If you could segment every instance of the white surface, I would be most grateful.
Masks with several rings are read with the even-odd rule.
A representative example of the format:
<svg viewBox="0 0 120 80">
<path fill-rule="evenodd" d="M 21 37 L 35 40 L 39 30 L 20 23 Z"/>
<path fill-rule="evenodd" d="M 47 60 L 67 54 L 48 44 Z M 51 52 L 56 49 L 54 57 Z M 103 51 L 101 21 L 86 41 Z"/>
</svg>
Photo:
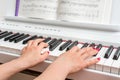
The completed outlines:
<svg viewBox="0 0 120 80">
<path fill-rule="evenodd" d="M 120 24 L 120 7 L 119 3 L 120 5 L 120 0 L 113 0 L 113 5 L 112 14 L 111 23 L 114 24 Z"/>
<path fill-rule="evenodd" d="M 3 20 L 5 15 L 7 6 L 6 1 L 8 0 L 0 0 L 0 20 Z"/>
</svg>

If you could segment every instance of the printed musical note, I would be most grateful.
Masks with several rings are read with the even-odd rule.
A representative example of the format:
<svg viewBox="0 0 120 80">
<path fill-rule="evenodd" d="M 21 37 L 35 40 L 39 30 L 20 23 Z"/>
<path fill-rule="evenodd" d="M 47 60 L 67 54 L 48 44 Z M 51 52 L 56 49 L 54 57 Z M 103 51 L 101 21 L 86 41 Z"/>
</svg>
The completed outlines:
<svg viewBox="0 0 120 80">
<path fill-rule="evenodd" d="M 60 2 L 58 15 L 58 19 L 63 20 L 70 21 L 85 22 L 100 23 L 104 20 L 102 19 L 109 18 L 104 16 L 108 16 L 110 17 L 109 15 L 105 13 L 106 11 L 111 12 L 107 10 L 105 10 L 106 5 L 110 6 L 109 5 L 109 3 L 106 4 L 106 1 L 111 1 L 109 0 L 61 0 Z"/>
<path fill-rule="evenodd" d="M 26 17 L 40 18 L 49 19 L 56 19 L 57 4 L 58 3 L 57 0 L 22 0 L 20 1 L 19 16 L 23 16 L 24 15 Z"/>
</svg>

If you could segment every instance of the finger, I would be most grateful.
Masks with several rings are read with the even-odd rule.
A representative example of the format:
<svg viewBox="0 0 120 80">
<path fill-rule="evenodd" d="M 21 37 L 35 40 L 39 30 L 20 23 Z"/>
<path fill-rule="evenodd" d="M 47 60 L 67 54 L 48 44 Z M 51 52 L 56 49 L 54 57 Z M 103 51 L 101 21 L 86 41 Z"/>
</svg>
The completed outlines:
<svg viewBox="0 0 120 80">
<path fill-rule="evenodd" d="M 75 46 L 73 48 L 68 51 L 72 53 L 74 52 L 78 52 L 80 50 L 79 47 Z"/>
<path fill-rule="evenodd" d="M 90 49 L 89 49 L 80 57 L 83 59 L 85 59 L 92 56 L 92 55 L 96 54 L 96 50 Z"/>
<path fill-rule="evenodd" d="M 90 47 L 86 47 L 88 48 L 84 48 L 80 50 L 80 54 L 83 55 L 88 52 L 92 50 L 90 49 L 94 49 Z"/>
<path fill-rule="evenodd" d="M 47 58 L 49 55 L 49 51 L 47 51 L 43 53 L 40 58 L 42 61 L 46 59 L 47 59 Z"/>
<path fill-rule="evenodd" d="M 26 50 L 26 47 L 25 47 L 21 50 L 24 51 Z"/>
<path fill-rule="evenodd" d="M 37 39 L 33 41 L 32 45 L 37 46 L 39 46 L 37 45 L 45 39 Z"/>
<path fill-rule="evenodd" d="M 80 49 L 79 54 L 81 55 L 85 54 L 86 51 L 87 53 L 87 48 L 82 48 L 84 49 Z"/>
<path fill-rule="evenodd" d="M 94 52 L 90 54 L 92 55 L 92 56 L 97 54 L 99 51 L 98 50 L 94 50 Z"/>
<path fill-rule="evenodd" d="M 33 42 L 33 40 L 30 40 L 27 45 L 27 47 L 31 46 Z"/>
<path fill-rule="evenodd" d="M 25 47 L 21 50 L 21 54 L 23 54 L 25 51 L 27 47 Z"/>
<path fill-rule="evenodd" d="M 91 47 L 91 50 L 90 55 L 94 55 L 98 53 L 100 51 Z M 93 51 L 93 52 L 92 53 L 92 51 Z"/>
<path fill-rule="evenodd" d="M 38 46 L 41 51 L 43 48 L 49 47 L 48 46 L 48 44 L 43 42 L 41 42 Z"/>
<path fill-rule="evenodd" d="M 100 58 L 94 58 L 96 59 L 86 60 L 84 65 L 83 63 L 82 69 L 83 68 L 87 67 L 94 64 L 95 64 L 100 61 Z"/>
</svg>

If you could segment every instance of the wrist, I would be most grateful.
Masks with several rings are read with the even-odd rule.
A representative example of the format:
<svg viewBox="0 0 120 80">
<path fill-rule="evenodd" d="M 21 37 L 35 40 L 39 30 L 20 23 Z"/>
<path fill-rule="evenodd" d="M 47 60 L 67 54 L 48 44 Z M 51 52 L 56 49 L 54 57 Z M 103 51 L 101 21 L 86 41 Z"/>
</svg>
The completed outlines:
<svg viewBox="0 0 120 80">
<path fill-rule="evenodd" d="M 58 58 L 56 61 L 53 62 L 53 65 L 55 64 L 57 66 L 57 65 L 60 65 L 58 67 L 60 67 L 60 69 L 64 70 L 64 72 L 66 72 L 67 74 L 70 74 L 71 73 L 72 67 L 74 66 L 71 64 L 71 62 L 66 59 L 63 59 L 63 58 Z M 61 68 L 61 67 L 63 67 Z M 63 69 L 62 68 L 63 68 Z"/>
<path fill-rule="evenodd" d="M 69 68 L 62 63 L 58 61 L 56 61 L 52 63 L 41 75 L 41 76 L 38 77 L 34 80 L 38 80 L 40 79 L 43 80 L 41 79 L 45 80 L 49 80 L 47 79 L 54 80 L 65 80 L 65 79 L 69 73 Z M 56 72 L 57 72 L 57 73 L 56 74 Z M 47 77 L 46 78 L 46 76 L 47 76 Z"/>
<path fill-rule="evenodd" d="M 27 63 L 23 60 L 23 59 L 19 58 L 12 61 L 14 62 L 16 67 L 21 70 L 27 69 L 29 67 Z"/>
<path fill-rule="evenodd" d="M 60 72 L 65 75 L 66 75 L 66 76 L 70 73 L 71 69 L 70 65 L 64 62 L 60 61 L 56 61 L 54 62 L 53 62 L 52 66 L 53 66 L 59 70 L 58 72 Z"/>
</svg>

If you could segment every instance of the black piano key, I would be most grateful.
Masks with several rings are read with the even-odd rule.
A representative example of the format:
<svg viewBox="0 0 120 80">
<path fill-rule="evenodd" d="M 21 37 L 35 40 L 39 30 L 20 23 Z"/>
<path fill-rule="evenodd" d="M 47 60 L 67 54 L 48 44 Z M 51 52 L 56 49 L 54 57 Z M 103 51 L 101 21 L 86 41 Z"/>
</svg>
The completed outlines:
<svg viewBox="0 0 120 80">
<path fill-rule="evenodd" d="M 47 44 L 51 45 L 55 42 L 57 41 L 56 37 L 55 39 L 53 39 Z"/>
<path fill-rule="evenodd" d="M 102 44 L 100 44 L 95 48 L 99 51 L 100 51 L 102 47 Z"/>
<path fill-rule="evenodd" d="M 49 50 L 52 51 L 58 46 L 62 43 L 62 39 L 60 39 L 58 40 L 52 44 L 50 45 Z"/>
<path fill-rule="evenodd" d="M 45 37 L 42 36 L 40 36 L 36 38 L 34 39 L 43 39 Z M 40 44 L 39 42 L 38 45 Z"/>
<path fill-rule="evenodd" d="M 106 52 L 104 56 L 104 58 L 109 58 L 114 48 L 112 45 L 111 45 Z"/>
<path fill-rule="evenodd" d="M 38 38 L 43 38 L 43 36 L 39 36 Z"/>
<path fill-rule="evenodd" d="M 8 31 L 2 31 L 4 32 L 0 32 L 0 36 L 1 35 L 8 33 Z"/>
<path fill-rule="evenodd" d="M 94 48 L 95 48 L 95 43 L 93 43 L 88 46 Z"/>
<path fill-rule="evenodd" d="M 81 47 L 81 49 L 86 47 L 90 44 L 86 43 L 82 45 L 84 46 Z"/>
<path fill-rule="evenodd" d="M 13 37 L 9 39 L 9 42 L 11 42 L 18 38 L 22 36 L 24 36 L 24 34 L 20 34 L 18 35 Z"/>
<path fill-rule="evenodd" d="M 7 41 L 11 38 L 20 34 L 21 33 L 16 33 L 14 34 L 9 36 L 4 39 L 4 41 Z"/>
<path fill-rule="evenodd" d="M 12 32 L 10 32 L 0 35 L 0 39 L 1 39 L 12 34 Z"/>
<path fill-rule="evenodd" d="M 17 43 L 30 36 L 28 35 L 30 34 L 26 34 L 26 35 L 20 37 L 14 40 L 15 43 Z"/>
<path fill-rule="evenodd" d="M 62 51 L 63 50 L 71 44 L 72 42 L 73 41 L 69 40 L 68 41 L 64 43 L 64 44 L 60 46 L 59 50 Z"/>
<path fill-rule="evenodd" d="M 100 45 L 97 45 L 95 49 L 99 51 L 101 50 L 102 46 L 102 44 L 98 44 Z M 96 54 L 94 55 L 92 56 L 94 56 L 98 55 Z"/>
<path fill-rule="evenodd" d="M 115 53 L 113 58 L 114 60 L 118 60 L 118 59 L 120 55 L 120 48 L 119 46 Z"/>
<path fill-rule="evenodd" d="M 36 36 L 38 35 L 33 35 L 35 36 L 32 36 L 29 38 L 23 41 L 23 44 L 26 44 L 29 40 L 33 40 L 39 37 Z"/>
<path fill-rule="evenodd" d="M 66 50 L 67 51 L 71 49 L 73 47 L 78 45 L 78 41 L 74 41 Z"/>
<path fill-rule="evenodd" d="M 47 43 L 47 42 L 51 40 L 51 37 L 47 37 L 49 38 L 46 38 L 43 42 Z"/>
<path fill-rule="evenodd" d="M 7 33 L 9 32 L 7 31 L 3 31 L 5 32 L 1 32 L 0 35 Z"/>
</svg>

